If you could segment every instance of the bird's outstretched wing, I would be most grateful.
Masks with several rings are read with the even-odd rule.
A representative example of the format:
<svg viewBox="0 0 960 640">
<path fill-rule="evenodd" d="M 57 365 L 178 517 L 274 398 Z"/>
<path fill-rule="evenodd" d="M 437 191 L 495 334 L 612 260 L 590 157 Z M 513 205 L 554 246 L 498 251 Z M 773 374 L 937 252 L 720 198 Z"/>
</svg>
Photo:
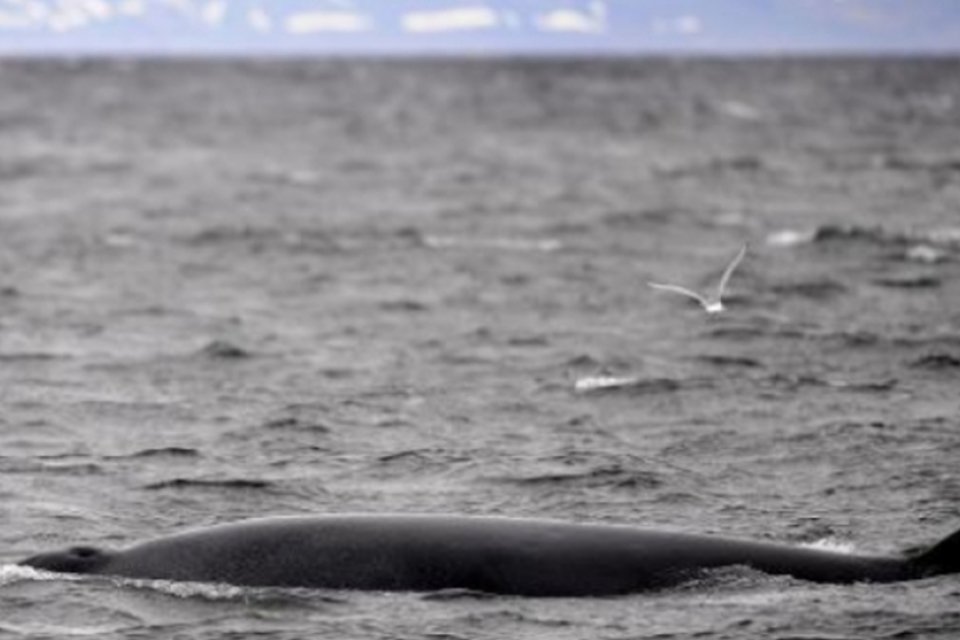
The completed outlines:
<svg viewBox="0 0 960 640">
<path fill-rule="evenodd" d="M 717 300 L 719 302 L 733 273 L 745 256 L 747 251 L 748 245 L 745 243 L 725 270 L 721 278 L 717 291 Z"/>
<path fill-rule="evenodd" d="M 647 282 L 648 286 L 660 290 L 676 293 L 693 299 L 699 302 L 699 303 L 706 308 L 711 303 L 698 293 L 684 287 L 675 285 L 651 282 Z"/>
</svg>

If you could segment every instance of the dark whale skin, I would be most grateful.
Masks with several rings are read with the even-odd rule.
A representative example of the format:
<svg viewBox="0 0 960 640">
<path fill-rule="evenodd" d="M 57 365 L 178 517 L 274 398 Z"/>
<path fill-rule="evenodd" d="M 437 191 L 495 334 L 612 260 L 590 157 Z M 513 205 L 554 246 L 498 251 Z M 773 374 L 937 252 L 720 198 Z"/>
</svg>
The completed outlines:
<svg viewBox="0 0 960 640">
<path fill-rule="evenodd" d="M 20 563 L 47 571 L 119 576 L 128 578 L 221 583 L 244 586 L 272 586 L 340 589 L 423 591 L 462 589 L 521 596 L 596 596 L 625 594 L 673 586 L 715 568 L 742 566 L 773 575 L 788 575 L 803 580 L 828 583 L 891 582 L 956 571 L 957 533 L 927 552 L 913 557 L 860 556 L 817 549 L 705 535 L 650 530 L 621 525 L 568 523 L 559 521 L 514 518 L 429 515 L 370 515 L 287 516 L 251 520 L 183 532 L 151 540 L 114 552 L 85 546 L 33 556 Z"/>
</svg>

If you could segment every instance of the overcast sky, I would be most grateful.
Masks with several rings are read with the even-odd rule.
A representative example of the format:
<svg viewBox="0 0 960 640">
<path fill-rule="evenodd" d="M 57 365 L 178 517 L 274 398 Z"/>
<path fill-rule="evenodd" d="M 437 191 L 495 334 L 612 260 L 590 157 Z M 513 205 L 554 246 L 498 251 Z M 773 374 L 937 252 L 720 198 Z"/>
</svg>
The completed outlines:
<svg viewBox="0 0 960 640">
<path fill-rule="evenodd" d="M 416 53 L 443 52 L 473 54 L 524 53 L 792 53 L 803 52 L 902 53 L 960 53 L 960 0 L 256 0 L 0 0 L 0 53 L 250 53 Z"/>
</svg>

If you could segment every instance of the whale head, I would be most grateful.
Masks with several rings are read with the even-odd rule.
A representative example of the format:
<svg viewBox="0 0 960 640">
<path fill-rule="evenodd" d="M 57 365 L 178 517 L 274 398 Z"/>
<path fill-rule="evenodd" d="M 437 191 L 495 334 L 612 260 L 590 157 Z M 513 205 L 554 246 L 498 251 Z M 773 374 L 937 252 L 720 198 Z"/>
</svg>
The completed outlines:
<svg viewBox="0 0 960 640">
<path fill-rule="evenodd" d="M 35 555 L 23 560 L 19 564 L 50 572 L 83 574 L 98 573 L 109 563 L 111 555 L 108 551 L 90 546 L 75 546 L 63 550 Z"/>
</svg>

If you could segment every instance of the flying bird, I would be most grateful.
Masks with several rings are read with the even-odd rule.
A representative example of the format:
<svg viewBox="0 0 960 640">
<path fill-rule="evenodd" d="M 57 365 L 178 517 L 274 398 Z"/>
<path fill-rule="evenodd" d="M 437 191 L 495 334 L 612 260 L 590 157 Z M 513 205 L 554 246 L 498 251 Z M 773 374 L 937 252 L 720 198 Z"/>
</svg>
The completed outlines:
<svg viewBox="0 0 960 640">
<path fill-rule="evenodd" d="M 743 259 L 747 251 L 747 244 L 745 243 L 724 271 L 715 295 L 711 297 L 699 293 L 678 285 L 648 282 L 649 286 L 655 289 L 676 293 L 696 300 L 708 314 L 716 314 L 725 310 L 722 301 L 722 297 L 729 281 L 734 271 Z"/>
</svg>

